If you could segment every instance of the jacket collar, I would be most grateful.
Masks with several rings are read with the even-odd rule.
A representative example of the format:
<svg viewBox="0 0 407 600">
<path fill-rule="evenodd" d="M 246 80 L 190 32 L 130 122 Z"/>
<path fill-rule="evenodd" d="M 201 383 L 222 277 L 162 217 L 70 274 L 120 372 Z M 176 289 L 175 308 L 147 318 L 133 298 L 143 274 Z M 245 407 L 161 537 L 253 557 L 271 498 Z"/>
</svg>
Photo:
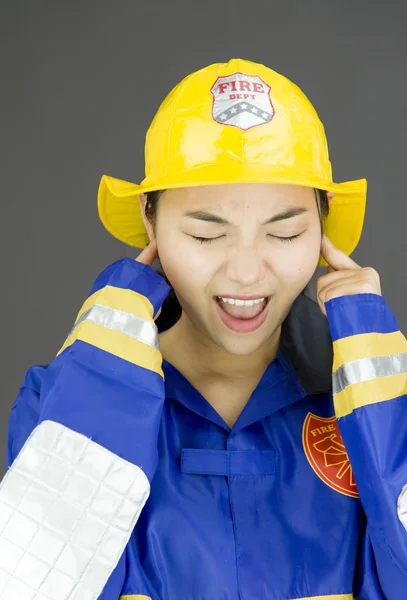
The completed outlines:
<svg viewBox="0 0 407 600">
<path fill-rule="evenodd" d="M 280 351 L 275 360 L 270 363 L 235 424 L 232 431 L 235 433 L 252 424 L 303 398 L 307 395 L 294 370 Z M 172 365 L 164 360 L 163 365 L 165 380 L 166 396 L 180 402 L 190 410 L 230 432 L 230 428 L 220 415 L 192 384 Z"/>
<path fill-rule="evenodd" d="M 283 324 L 280 345 L 281 350 L 296 372 L 299 379 L 307 394 L 318 394 L 332 391 L 332 374 L 333 352 L 332 341 L 327 319 L 322 313 L 317 303 L 302 293 L 294 302 L 288 315 Z"/>
<path fill-rule="evenodd" d="M 327 319 L 322 314 L 316 302 L 301 294 L 295 301 L 282 327 L 280 349 L 277 358 L 269 365 L 234 427 L 233 433 L 276 412 L 282 408 L 308 395 L 318 394 L 330 392 L 332 388 L 331 379 L 333 354 L 332 345 Z M 230 432 L 230 428 L 207 401 L 177 369 L 167 362 L 163 361 L 167 396 L 177 400 L 196 413 Z M 166 312 L 159 326 L 160 331 L 167 329 L 180 317 L 169 314 L 167 302 Z"/>
</svg>

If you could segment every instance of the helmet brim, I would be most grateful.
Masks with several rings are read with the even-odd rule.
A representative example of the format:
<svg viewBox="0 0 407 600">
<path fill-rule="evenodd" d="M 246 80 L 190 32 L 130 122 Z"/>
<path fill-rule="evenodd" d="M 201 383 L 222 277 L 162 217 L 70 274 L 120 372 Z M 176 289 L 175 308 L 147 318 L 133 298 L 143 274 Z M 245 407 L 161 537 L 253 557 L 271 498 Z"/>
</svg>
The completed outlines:
<svg viewBox="0 0 407 600">
<path fill-rule="evenodd" d="M 139 195 L 153 190 L 232 183 L 271 183 L 297 185 L 333 192 L 334 196 L 330 201 L 329 215 L 324 221 L 323 226 L 324 232 L 334 245 L 348 255 L 354 251 L 360 239 L 364 221 L 367 187 L 367 181 L 363 179 L 341 183 L 325 182 L 310 179 L 302 180 L 297 177 L 290 179 L 280 177 L 275 174 L 265 173 L 263 168 L 261 173 L 247 173 L 244 177 L 240 171 L 238 180 L 235 176 L 225 180 L 225 175 L 221 181 L 214 174 L 210 175 L 206 166 L 201 176 L 195 169 L 192 182 L 187 180 L 187 173 L 181 178 L 171 181 L 150 182 L 146 180 L 140 185 L 104 175 L 101 180 L 98 193 L 98 207 L 100 219 L 108 231 L 120 241 L 133 247 L 142 248 L 146 247 L 149 241 L 141 213 L 138 199 Z M 319 265 L 327 265 L 321 256 Z"/>
</svg>

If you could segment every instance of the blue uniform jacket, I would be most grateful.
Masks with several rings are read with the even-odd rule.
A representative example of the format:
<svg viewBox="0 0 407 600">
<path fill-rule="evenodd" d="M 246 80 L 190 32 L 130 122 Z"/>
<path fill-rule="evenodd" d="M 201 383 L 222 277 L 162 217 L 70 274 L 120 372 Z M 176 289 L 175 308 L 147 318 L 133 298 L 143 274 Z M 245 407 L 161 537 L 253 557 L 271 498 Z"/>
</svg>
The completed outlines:
<svg viewBox="0 0 407 600">
<path fill-rule="evenodd" d="M 267 369 L 232 430 L 199 392 L 159 353 L 153 317 L 169 292 L 166 284 L 151 268 L 126 258 L 108 267 L 97 279 L 64 346 L 50 365 L 31 367 L 9 417 L 8 470 L 0 489 L 0 598 L 55 600 L 300 600 L 407 600 L 407 344 L 384 298 L 371 294 L 346 296 L 327 302 L 327 320 L 312 301 L 300 296 L 284 324 L 280 352 Z"/>
</svg>

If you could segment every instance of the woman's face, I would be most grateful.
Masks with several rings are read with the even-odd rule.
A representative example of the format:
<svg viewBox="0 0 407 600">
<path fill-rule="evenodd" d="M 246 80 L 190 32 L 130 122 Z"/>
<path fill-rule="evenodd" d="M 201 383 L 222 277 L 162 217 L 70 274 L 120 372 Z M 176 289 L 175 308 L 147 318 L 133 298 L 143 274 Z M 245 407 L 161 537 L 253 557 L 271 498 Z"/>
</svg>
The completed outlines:
<svg viewBox="0 0 407 600">
<path fill-rule="evenodd" d="M 314 189 L 297 186 L 269 184 L 246 184 L 240 183 L 175 189 L 166 191 L 160 196 L 155 229 L 155 233 L 160 261 L 167 276 L 175 291 L 186 317 L 206 338 L 230 353 L 242 355 L 250 354 L 267 342 L 285 318 L 293 302 L 310 280 L 317 266 L 321 242 L 321 227 Z"/>
</svg>

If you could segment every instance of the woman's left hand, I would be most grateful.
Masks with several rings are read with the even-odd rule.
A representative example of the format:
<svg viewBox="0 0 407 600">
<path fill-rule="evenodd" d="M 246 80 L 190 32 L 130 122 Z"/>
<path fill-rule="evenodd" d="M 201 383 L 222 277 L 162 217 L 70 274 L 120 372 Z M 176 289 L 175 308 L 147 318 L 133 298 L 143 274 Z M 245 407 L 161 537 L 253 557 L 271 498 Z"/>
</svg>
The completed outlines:
<svg viewBox="0 0 407 600">
<path fill-rule="evenodd" d="M 369 293 L 381 295 L 380 276 L 373 268 L 367 267 L 361 267 L 349 257 L 339 249 L 324 235 L 322 240 L 321 253 L 328 264 L 328 270 L 326 274 L 318 278 L 316 285 L 318 303 L 322 312 L 326 317 L 326 313 L 324 303 L 332 299 L 346 295 L 352 295 L 364 293 Z"/>
</svg>

